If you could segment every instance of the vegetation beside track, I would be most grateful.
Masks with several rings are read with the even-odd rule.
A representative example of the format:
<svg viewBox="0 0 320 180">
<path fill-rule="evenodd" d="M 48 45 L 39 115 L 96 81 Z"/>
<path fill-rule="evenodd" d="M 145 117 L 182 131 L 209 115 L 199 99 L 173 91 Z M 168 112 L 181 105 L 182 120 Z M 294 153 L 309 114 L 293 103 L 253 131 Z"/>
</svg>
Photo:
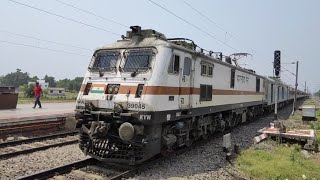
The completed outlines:
<svg viewBox="0 0 320 180">
<path fill-rule="evenodd" d="M 295 145 L 289 146 L 284 144 L 280 144 L 274 145 L 269 150 L 256 148 L 253 148 L 243 151 L 237 160 L 237 165 L 240 171 L 244 173 L 245 175 L 254 179 L 273 179 L 277 180 L 284 179 L 302 179 L 306 178 L 309 179 L 315 178 L 316 179 L 320 177 L 320 163 L 313 159 L 305 157 L 301 152 L 300 145 Z"/>
<path fill-rule="evenodd" d="M 65 92 L 65 95 L 63 96 L 52 96 L 45 94 L 41 97 L 41 102 L 48 103 L 58 103 L 71 102 L 75 102 L 78 94 L 77 92 Z M 25 97 L 23 93 L 19 93 L 18 104 L 27 104 L 34 103 L 35 99 L 33 98 L 31 98 Z"/>
<path fill-rule="evenodd" d="M 248 177 L 255 179 L 273 179 L 277 180 L 284 179 L 318 179 L 320 176 L 320 153 L 302 151 L 300 145 L 296 144 L 278 144 L 276 141 L 268 140 L 249 148 L 251 149 L 244 150 L 236 160 L 237 166 L 241 173 Z M 316 140 L 319 145 L 320 143 L 320 103 L 314 99 L 308 99 L 302 104 L 307 105 L 316 105 L 317 109 L 316 116 L 316 121 L 312 121 L 302 122 L 302 112 L 298 110 L 286 120 L 284 122 L 288 130 L 289 129 L 314 129 L 316 134 Z"/>
</svg>

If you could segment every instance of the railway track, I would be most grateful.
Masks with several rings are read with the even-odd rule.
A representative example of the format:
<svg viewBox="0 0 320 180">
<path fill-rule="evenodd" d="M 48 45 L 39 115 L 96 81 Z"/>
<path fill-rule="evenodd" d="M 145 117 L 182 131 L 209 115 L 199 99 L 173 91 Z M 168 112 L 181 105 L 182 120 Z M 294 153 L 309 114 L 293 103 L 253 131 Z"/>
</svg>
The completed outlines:
<svg viewBox="0 0 320 180">
<path fill-rule="evenodd" d="M 90 157 L 83 160 L 78 161 L 60 166 L 59 166 L 46 170 L 29 175 L 18 178 L 20 180 L 45 179 L 60 179 L 58 180 L 67 179 L 102 179 L 119 180 L 123 178 L 133 177 L 135 174 L 148 168 L 152 165 L 162 161 L 166 159 L 170 159 L 174 156 L 177 156 L 191 150 L 195 146 L 199 146 L 206 143 L 211 139 L 195 142 L 193 146 L 180 149 L 172 153 L 167 156 L 162 156 L 160 155 L 140 165 L 134 166 L 124 166 L 112 164 L 102 163 L 95 159 Z M 228 172 L 237 179 L 243 179 L 238 177 L 233 174 Z"/>
<path fill-rule="evenodd" d="M 61 180 L 62 179 L 107 179 L 116 180 L 133 176 L 138 172 L 142 171 L 152 165 L 167 159 L 183 154 L 197 146 L 201 146 L 216 138 L 222 137 L 224 133 L 220 132 L 215 135 L 205 140 L 201 140 L 194 142 L 192 146 L 179 149 L 171 153 L 166 156 L 159 155 L 148 161 L 140 165 L 136 166 L 121 166 L 113 164 L 106 164 L 92 158 L 91 157 L 86 159 L 63 165 L 29 175 L 17 178 L 21 180 L 38 179 L 48 179 L 48 178 Z M 236 179 L 244 179 L 230 172 L 226 170 L 230 175 Z"/>
<path fill-rule="evenodd" d="M 25 133 L 27 134 L 32 132 L 33 133 L 46 131 L 50 130 L 52 131 L 60 129 L 65 123 L 65 117 L 54 117 L 56 118 L 51 118 L 39 119 L 33 122 L 28 122 L 28 120 L 20 122 L 12 123 L 6 123 L 1 125 L 0 128 L 0 138 L 8 136 L 8 135 Z"/>
<path fill-rule="evenodd" d="M 0 159 L 5 159 L 17 156 L 22 154 L 26 154 L 31 153 L 37 151 L 44 150 L 49 148 L 67 145 L 77 143 L 78 141 L 78 136 L 75 135 L 79 132 L 78 131 L 74 131 L 72 132 L 68 132 L 60 133 L 49 135 L 37 137 L 20 140 L 10 141 L 2 143 L 0 143 Z"/>
<path fill-rule="evenodd" d="M 48 179 L 46 178 L 56 179 L 110 179 L 114 180 L 119 179 L 130 177 L 134 175 L 138 172 L 140 172 L 148 168 L 153 165 L 166 159 L 170 159 L 174 156 L 178 156 L 187 152 L 191 150 L 195 147 L 203 145 L 214 139 L 222 137 L 223 133 L 217 133 L 216 135 L 209 138 L 208 139 L 195 142 L 192 146 L 180 149 L 167 156 L 157 156 L 149 161 L 146 162 L 141 165 L 132 167 L 122 167 L 116 166 L 112 164 L 104 164 L 92 158 L 88 158 L 83 160 L 61 166 L 59 166 L 46 170 L 29 175 L 18 178 L 19 179 Z M 223 169 L 231 176 L 235 179 L 245 179 L 225 168 L 219 164 L 215 165 Z M 273 115 L 268 114 L 258 118 L 260 119 L 265 117 L 269 117 Z M 221 155 L 222 158 L 225 158 L 224 155 Z"/>
<path fill-rule="evenodd" d="M 61 180 L 62 179 L 105 179 L 118 180 L 123 178 L 127 178 L 133 176 L 138 172 L 142 171 L 147 168 L 148 168 L 152 165 L 162 161 L 166 159 L 170 159 L 174 156 L 178 156 L 191 150 L 196 146 L 200 146 L 206 143 L 212 139 L 210 137 L 209 139 L 198 141 L 194 143 L 191 147 L 185 147 L 171 153 L 166 156 L 159 155 L 140 165 L 132 166 L 113 164 L 104 163 L 90 157 L 83 160 L 78 161 L 49 169 L 42 171 L 29 175 L 18 178 L 20 180 L 43 179 L 48 179 L 48 178 Z M 218 133 L 217 136 L 222 136 L 222 133 Z"/>
<path fill-rule="evenodd" d="M 124 178 L 129 177 L 135 174 L 135 173 L 148 167 L 156 161 L 160 161 L 163 157 L 158 158 L 138 166 L 120 166 L 112 164 L 105 164 L 98 161 L 90 157 L 83 160 L 78 161 L 60 166 L 59 166 L 46 170 L 29 175 L 18 178 L 20 180 L 44 179 L 50 178 L 53 179 L 103 179 L 118 180 Z"/>
</svg>

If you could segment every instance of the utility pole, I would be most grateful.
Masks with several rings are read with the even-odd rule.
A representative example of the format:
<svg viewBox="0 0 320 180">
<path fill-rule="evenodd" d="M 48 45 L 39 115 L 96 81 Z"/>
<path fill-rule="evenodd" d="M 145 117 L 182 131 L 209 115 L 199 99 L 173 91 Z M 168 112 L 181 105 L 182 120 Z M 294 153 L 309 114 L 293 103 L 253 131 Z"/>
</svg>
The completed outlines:
<svg viewBox="0 0 320 180">
<path fill-rule="evenodd" d="M 305 84 L 304 88 L 305 86 L 304 91 L 307 92 L 307 90 L 306 82 L 305 80 Z"/>
<path fill-rule="evenodd" d="M 296 64 L 296 75 L 295 73 L 296 77 L 295 88 L 294 100 L 293 107 L 293 111 L 292 113 L 293 115 L 296 109 L 297 94 L 298 79 L 298 65 L 299 61 L 297 61 Z"/>
</svg>

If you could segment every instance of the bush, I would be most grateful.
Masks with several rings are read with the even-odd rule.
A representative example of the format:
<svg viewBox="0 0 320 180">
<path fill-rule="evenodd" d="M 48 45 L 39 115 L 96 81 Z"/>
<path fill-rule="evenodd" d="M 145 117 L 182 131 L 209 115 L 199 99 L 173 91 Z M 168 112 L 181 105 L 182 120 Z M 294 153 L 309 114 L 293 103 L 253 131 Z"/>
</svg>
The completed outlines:
<svg viewBox="0 0 320 180">
<path fill-rule="evenodd" d="M 28 85 L 27 85 L 24 90 L 24 94 L 26 98 L 27 97 L 30 98 L 34 96 L 34 91 L 33 93 L 34 89 L 34 85 L 32 84 Z"/>
</svg>

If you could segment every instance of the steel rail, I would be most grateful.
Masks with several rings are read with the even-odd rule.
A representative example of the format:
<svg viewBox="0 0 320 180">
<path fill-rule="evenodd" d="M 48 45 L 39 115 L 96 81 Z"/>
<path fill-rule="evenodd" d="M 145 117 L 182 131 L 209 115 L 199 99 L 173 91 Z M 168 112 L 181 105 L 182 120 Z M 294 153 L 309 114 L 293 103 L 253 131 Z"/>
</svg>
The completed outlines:
<svg viewBox="0 0 320 180">
<path fill-rule="evenodd" d="M 161 161 L 174 155 L 178 155 L 178 156 L 187 152 L 188 151 L 192 150 L 195 146 L 200 146 L 205 144 L 209 141 L 215 138 L 220 137 L 224 134 L 222 133 L 218 133 L 217 132 L 218 136 L 211 136 L 211 137 L 207 139 L 194 142 L 192 146 L 183 148 L 173 152 L 171 155 L 171 153 L 167 156 L 154 157 L 156 159 L 152 159 L 142 164 L 124 172 L 107 179 L 115 180 L 118 180 L 124 178 L 130 177 L 133 174 L 139 171 L 149 167 L 151 165 Z M 39 179 L 43 179 L 50 178 L 58 174 L 62 174 L 71 172 L 74 169 L 78 169 L 97 162 L 99 161 L 94 159 L 90 157 L 90 158 L 65 165 L 57 167 L 51 169 L 36 173 L 31 175 L 18 178 L 20 180 Z M 232 176 L 237 179 L 245 179 L 243 178 L 238 176 L 229 171 L 222 167 L 226 172 Z M 270 115 L 268 114 L 264 114 L 266 115 L 263 115 L 258 118 L 259 120 L 264 117 L 269 117 Z"/>
<path fill-rule="evenodd" d="M 0 148 L 6 147 L 9 146 L 17 145 L 25 143 L 28 143 L 36 141 L 48 139 L 53 138 L 61 137 L 65 136 L 74 135 L 78 133 L 79 132 L 77 129 L 76 131 L 68 132 L 57 133 L 55 134 L 47 135 L 36 137 L 26 139 L 10 141 L 5 142 L 1 143 L 0 144 Z"/>
<path fill-rule="evenodd" d="M 18 180 L 27 180 L 42 179 L 46 179 L 54 176 L 58 174 L 62 174 L 71 172 L 74 169 L 78 169 L 84 167 L 85 167 L 88 165 L 94 164 L 96 161 L 95 159 L 90 157 L 83 160 L 81 160 L 64 165 L 60 166 L 50 169 L 39 172 L 29 175 L 18 178 Z"/>
<path fill-rule="evenodd" d="M 49 148 L 61 146 L 68 145 L 76 143 L 78 143 L 79 140 L 78 139 L 76 140 L 71 140 L 63 142 L 51 144 L 46 145 L 38 147 L 28 149 L 20 150 L 12 152 L 1 154 L 0 155 L 0 159 L 5 159 L 17 156 L 22 154 L 26 154 L 38 151 L 49 149 Z"/>
<path fill-rule="evenodd" d="M 151 166 L 150 165 L 154 164 L 161 161 L 165 159 L 167 157 L 161 156 L 157 157 L 156 158 L 137 166 L 133 166 L 132 169 L 130 169 L 124 172 L 114 176 L 110 178 L 107 179 L 114 180 L 120 180 L 124 178 L 128 178 L 135 174 L 137 172 L 142 171 L 142 170 L 147 168 Z"/>
</svg>

